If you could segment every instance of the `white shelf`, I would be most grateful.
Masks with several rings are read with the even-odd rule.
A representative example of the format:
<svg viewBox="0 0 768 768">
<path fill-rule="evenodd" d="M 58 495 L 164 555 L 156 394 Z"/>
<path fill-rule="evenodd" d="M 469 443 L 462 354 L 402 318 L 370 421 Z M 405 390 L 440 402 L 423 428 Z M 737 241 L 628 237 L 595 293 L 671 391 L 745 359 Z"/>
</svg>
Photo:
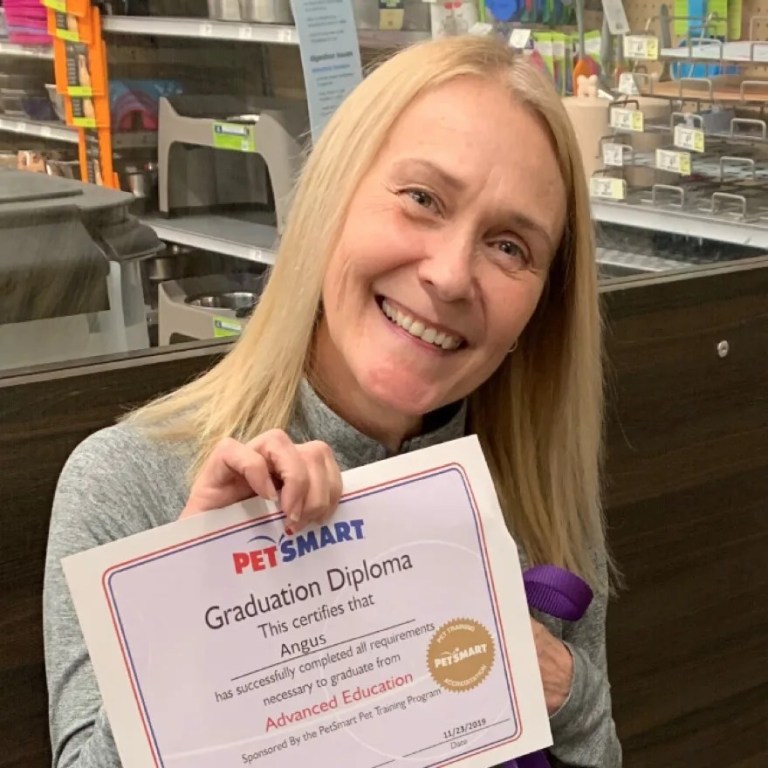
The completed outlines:
<svg viewBox="0 0 768 768">
<path fill-rule="evenodd" d="M 107 16 L 102 19 L 102 29 L 107 32 L 136 35 L 221 40 L 260 43 L 273 43 L 291 45 L 298 45 L 298 36 L 293 26 L 225 21 L 204 18 L 188 17 L 171 17 Z"/>
<path fill-rule="evenodd" d="M 273 249 L 277 239 L 276 228 L 262 223 L 260 214 L 234 213 L 196 215 L 174 218 L 163 218 L 159 216 L 143 217 L 142 222 L 152 227 L 159 238 L 167 242 L 194 247 L 258 263 L 270 265 L 274 264 L 275 256 Z"/>
<path fill-rule="evenodd" d="M 4 131 L 74 144 L 78 144 L 78 134 L 76 129 L 62 124 L 35 121 L 23 118 L 0 116 L 0 131 Z"/>
<path fill-rule="evenodd" d="M 742 63 L 763 63 L 768 62 L 768 41 L 736 41 L 726 43 L 706 42 L 696 45 L 671 48 L 664 48 L 660 50 L 660 57 L 670 59 L 681 59 L 695 61 L 708 61 Z"/>
<path fill-rule="evenodd" d="M 54 56 L 52 47 L 44 46 L 25 46 L 5 41 L 0 41 L 0 56 L 4 56 L 24 58 L 29 58 L 45 60 L 53 60 Z"/>
<path fill-rule="evenodd" d="M 229 21 L 201 18 L 152 17 L 135 17 L 107 16 L 102 19 L 103 30 L 112 33 L 151 36 L 235 41 L 247 43 L 264 43 L 288 45 L 299 45 L 299 34 L 294 26 Z M 399 48 L 429 38 L 429 32 L 409 32 L 366 30 L 359 30 L 358 34 L 361 47 L 368 48 Z"/>
<path fill-rule="evenodd" d="M 744 246 L 768 249 L 768 225 L 738 220 L 719 219 L 705 214 L 700 214 L 643 205 L 592 200 L 591 204 L 593 219 L 600 222 L 658 231 Z"/>
</svg>

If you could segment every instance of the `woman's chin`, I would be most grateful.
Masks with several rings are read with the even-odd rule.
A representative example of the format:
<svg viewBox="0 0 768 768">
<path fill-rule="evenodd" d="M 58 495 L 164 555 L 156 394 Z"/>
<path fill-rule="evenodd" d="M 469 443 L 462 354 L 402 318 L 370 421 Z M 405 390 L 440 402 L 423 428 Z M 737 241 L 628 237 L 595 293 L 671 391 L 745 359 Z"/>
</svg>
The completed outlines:
<svg viewBox="0 0 768 768">
<path fill-rule="evenodd" d="M 426 382 L 401 371 L 393 375 L 390 371 L 388 375 L 371 375 L 365 387 L 370 397 L 395 413 L 409 417 L 420 417 L 434 410 L 446 402 L 443 388 L 433 382 Z"/>
</svg>

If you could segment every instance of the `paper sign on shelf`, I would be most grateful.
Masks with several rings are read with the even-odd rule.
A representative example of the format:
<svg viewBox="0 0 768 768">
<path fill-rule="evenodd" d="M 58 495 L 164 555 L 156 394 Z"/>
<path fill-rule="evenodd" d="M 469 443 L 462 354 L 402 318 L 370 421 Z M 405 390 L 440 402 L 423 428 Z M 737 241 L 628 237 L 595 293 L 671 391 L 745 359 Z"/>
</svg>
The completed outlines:
<svg viewBox="0 0 768 768">
<path fill-rule="evenodd" d="M 610 33 L 613 35 L 623 35 L 629 32 L 630 28 L 622 0 L 602 0 L 603 12 L 607 21 Z"/>
<path fill-rule="evenodd" d="M 312 138 L 313 142 L 317 141 L 327 122 L 345 98 L 363 79 L 357 29 L 351 0 L 326 0 L 321 3 L 310 0 L 292 0 L 291 4 L 300 41 L 300 52 L 308 105 Z"/>
</svg>

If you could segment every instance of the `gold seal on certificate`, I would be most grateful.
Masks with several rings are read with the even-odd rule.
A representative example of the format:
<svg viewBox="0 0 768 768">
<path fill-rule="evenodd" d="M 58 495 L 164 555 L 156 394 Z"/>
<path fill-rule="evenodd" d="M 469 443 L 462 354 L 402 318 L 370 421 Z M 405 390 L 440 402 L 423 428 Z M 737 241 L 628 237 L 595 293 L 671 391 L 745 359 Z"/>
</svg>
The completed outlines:
<svg viewBox="0 0 768 768">
<path fill-rule="evenodd" d="M 439 628 L 431 640 L 428 650 L 428 665 L 433 679 L 444 689 L 457 692 L 470 690 L 481 684 L 487 677 L 493 665 L 495 653 L 493 638 L 483 625 L 473 619 L 463 618 L 448 622 Z"/>
</svg>

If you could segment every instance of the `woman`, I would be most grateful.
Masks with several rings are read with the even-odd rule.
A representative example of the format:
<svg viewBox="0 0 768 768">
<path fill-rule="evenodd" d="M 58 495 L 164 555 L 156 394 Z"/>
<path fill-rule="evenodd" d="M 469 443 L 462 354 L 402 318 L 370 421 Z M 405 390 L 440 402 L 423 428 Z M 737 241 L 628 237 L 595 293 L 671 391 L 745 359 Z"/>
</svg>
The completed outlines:
<svg viewBox="0 0 768 768">
<path fill-rule="evenodd" d="M 429 43 L 403 51 L 366 78 L 334 115 L 304 168 L 273 273 L 254 316 L 234 349 L 204 377 L 86 440 L 72 455 L 60 478 L 51 524 L 45 591 L 45 623 L 54 766 L 104 767 L 120 765 L 59 562 L 64 556 L 177 518 L 215 509 L 256 494 L 279 500 L 294 530 L 332 514 L 342 492 L 340 470 L 475 432 L 483 445 L 509 525 L 519 543 L 523 564 L 547 562 L 574 570 L 590 581 L 597 595 L 585 617 L 574 625 L 532 620 L 554 739 L 553 755 L 564 764 L 612 768 L 622 761 L 612 719 L 605 660 L 606 550 L 600 512 L 598 471 L 602 405 L 600 326 L 588 204 L 578 150 L 560 101 L 544 76 L 496 42 L 468 37 Z"/>
</svg>

